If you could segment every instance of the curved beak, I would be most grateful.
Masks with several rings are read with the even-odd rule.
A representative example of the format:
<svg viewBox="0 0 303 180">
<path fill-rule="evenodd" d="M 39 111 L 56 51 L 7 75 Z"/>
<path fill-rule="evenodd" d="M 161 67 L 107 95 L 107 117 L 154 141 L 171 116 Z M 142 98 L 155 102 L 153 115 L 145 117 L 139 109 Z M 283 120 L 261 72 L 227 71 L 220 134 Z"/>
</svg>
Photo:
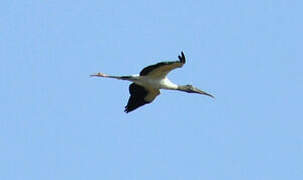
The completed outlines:
<svg viewBox="0 0 303 180">
<path fill-rule="evenodd" d="M 193 87 L 192 93 L 196 93 L 209 96 L 209 97 L 216 98 L 214 96 L 201 90 L 197 88 Z"/>
</svg>

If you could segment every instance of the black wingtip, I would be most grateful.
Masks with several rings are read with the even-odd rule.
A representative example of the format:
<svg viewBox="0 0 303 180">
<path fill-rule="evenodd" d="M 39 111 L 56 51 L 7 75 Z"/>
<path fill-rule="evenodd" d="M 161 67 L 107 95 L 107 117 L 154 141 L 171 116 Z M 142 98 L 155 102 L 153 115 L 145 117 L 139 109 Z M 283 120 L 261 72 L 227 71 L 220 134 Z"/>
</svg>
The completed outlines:
<svg viewBox="0 0 303 180">
<path fill-rule="evenodd" d="M 178 57 L 181 63 L 185 64 L 186 60 L 185 56 L 182 50 L 181 53 L 181 57 L 179 54 Z"/>
<path fill-rule="evenodd" d="M 126 105 L 125 108 L 124 112 L 127 113 L 131 112 L 133 110 L 130 110 Z"/>
<path fill-rule="evenodd" d="M 130 111 L 127 105 L 126 104 L 124 111 L 126 113 L 130 112 Z"/>
</svg>

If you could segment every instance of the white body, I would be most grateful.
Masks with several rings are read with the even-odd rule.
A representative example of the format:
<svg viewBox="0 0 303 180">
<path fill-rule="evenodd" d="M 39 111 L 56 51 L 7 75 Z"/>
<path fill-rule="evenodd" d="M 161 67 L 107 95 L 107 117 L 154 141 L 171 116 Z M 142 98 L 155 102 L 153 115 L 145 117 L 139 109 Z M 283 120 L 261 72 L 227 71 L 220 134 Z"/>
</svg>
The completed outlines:
<svg viewBox="0 0 303 180">
<path fill-rule="evenodd" d="M 121 80 L 127 80 L 133 82 L 129 87 L 130 97 L 126 106 L 125 107 L 125 111 L 126 113 L 130 112 L 139 107 L 145 104 L 150 103 L 160 94 L 160 89 L 175 90 L 184 91 L 190 93 L 197 93 L 207 95 L 213 97 L 213 96 L 209 94 L 190 85 L 179 86 L 170 81 L 166 76 L 171 70 L 182 67 L 185 63 L 185 57 L 183 52 L 180 53 L 182 54 L 178 56 L 179 60 L 180 61 L 163 62 L 152 65 L 144 68 L 140 73 L 140 75 L 124 76 L 115 76 L 107 75 L 102 73 L 98 73 L 90 76 L 93 76 L 118 79 Z"/>
<path fill-rule="evenodd" d="M 177 85 L 172 82 L 166 77 L 158 77 L 144 76 L 135 75 L 131 76 L 135 79 L 129 80 L 134 82 L 136 82 L 135 83 L 151 89 L 165 89 L 176 90 L 178 87 L 178 85 Z"/>
</svg>

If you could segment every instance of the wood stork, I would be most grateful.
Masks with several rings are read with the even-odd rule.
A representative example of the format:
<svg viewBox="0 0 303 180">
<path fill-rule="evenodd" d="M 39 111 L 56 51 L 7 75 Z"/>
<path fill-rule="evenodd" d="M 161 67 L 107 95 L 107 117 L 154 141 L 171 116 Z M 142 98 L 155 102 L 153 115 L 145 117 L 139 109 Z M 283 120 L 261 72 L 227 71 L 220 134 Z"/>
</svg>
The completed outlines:
<svg viewBox="0 0 303 180">
<path fill-rule="evenodd" d="M 191 85 L 177 85 L 173 83 L 166 77 L 169 72 L 177 68 L 181 68 L 185 64 L 186 60 L 182 50 L 181 55 L 178 56 L 179 60 L 177 61 L 162 62 L 152 65 L 146 67 L 141 71 L 139 75 L 123 76 L 114 76 L 105 74 L 100 72 L 89 76 L 93 77 L 97 77 L 112 78 L 121 80 L 125 80 L 133 82 L 129 87 L 130 97 L 126 106 L 125 107 L 125 112 L 128 113 L 138 108 L 139 107 L 152 102 L 160 93 L 159 89 L 176 90 L 183 91 L 189 93 L 196 93 L 209 96 L 213 98 L 215 97 Z"/>
</svg>

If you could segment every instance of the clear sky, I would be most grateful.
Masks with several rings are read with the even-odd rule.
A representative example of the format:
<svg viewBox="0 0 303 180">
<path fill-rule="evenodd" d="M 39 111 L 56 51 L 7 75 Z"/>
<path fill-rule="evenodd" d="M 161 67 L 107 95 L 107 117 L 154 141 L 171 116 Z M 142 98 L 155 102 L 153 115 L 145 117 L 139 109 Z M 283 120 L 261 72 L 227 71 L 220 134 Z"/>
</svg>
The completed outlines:
<svg viewBox="0 0 303 180">
<path fill-rule="evenodd" d="M 0 180 L 85 180 L 90 179 L 113 180 L 158 180 L 162 179 L 185 180 L 219 180 L 223 179 L 240 180 L 303 180 L 303 120 L 302 116 L 303 86 L 303 11 L 303 0 L 220 0 L 187 1 L 183 0 L 166 1 L 160 0 L 147 1 L 137 0 L 132 1 L 116 0 L 107 1 L 99 0 L 52 0 L 48 1 L 28 0 L 3 0 L 0 7 L 0 98 Z M 168 77 L 177 84 L 192 84 L 216 96 L 215 100 L 205 96 L 163 90 L 154 102 L 127 114 L 123 112 L 129 96 L 128 89 L 129 83 L 117 80 L 90 78 L 90 73 L 101 72 L 118 75 L 138 74 L 145 66 L 165 60 L 176 60 L 178 54 L 183 50 L 187 58 L 187 64 L 181 69 L 173 71 Z"/>
</svg>

